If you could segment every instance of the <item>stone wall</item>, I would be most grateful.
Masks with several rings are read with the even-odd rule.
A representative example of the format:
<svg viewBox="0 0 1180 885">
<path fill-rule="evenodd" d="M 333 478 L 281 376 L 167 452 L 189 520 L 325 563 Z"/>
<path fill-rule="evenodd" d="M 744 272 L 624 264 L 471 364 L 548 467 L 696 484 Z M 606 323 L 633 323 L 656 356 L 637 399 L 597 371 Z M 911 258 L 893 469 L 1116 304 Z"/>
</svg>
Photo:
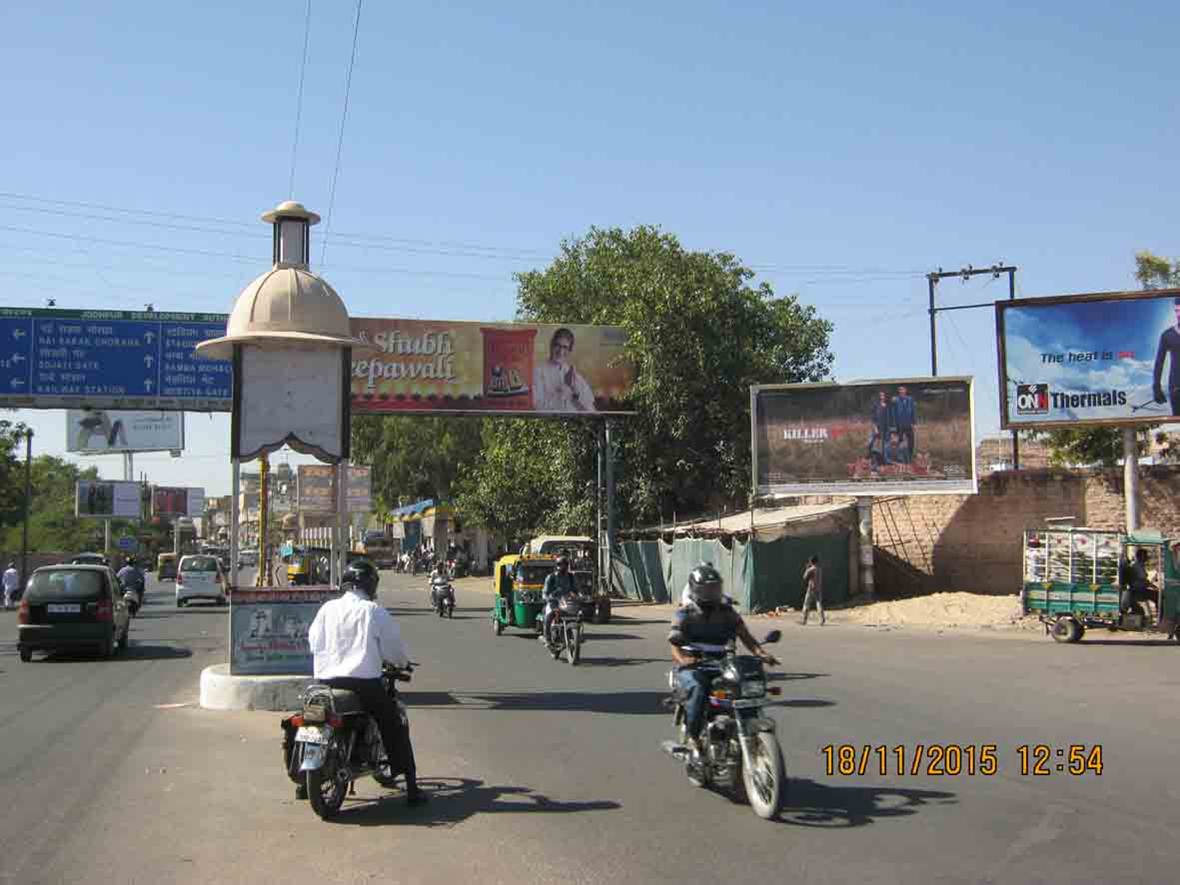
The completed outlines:
<svg viewBox="0 0 1180 885">
<path fill-rule="evenodd" d="M 886 597 L 941 591 L 965 591 L 997 594 L 1012 593 L 1020 589 L 1022 530 L 1045 525 L 1048 518 L 1074 517 L 1074 525 L 1116 530 L 1124 527 L 1122 470 L 1089 470 L 1067 471 L 1044 470 L 994 473 L 980 480 L 978 495 L 962 496 L 929 495 L 878 499 L 873 506 L 873 523 L 878 595 Z M 1180 513 L 1175 505 L 1180 498 L 1180 467 L 1140 467 L 1141 525 L 1173 537 L 1180 536 Z"/>
</svg>

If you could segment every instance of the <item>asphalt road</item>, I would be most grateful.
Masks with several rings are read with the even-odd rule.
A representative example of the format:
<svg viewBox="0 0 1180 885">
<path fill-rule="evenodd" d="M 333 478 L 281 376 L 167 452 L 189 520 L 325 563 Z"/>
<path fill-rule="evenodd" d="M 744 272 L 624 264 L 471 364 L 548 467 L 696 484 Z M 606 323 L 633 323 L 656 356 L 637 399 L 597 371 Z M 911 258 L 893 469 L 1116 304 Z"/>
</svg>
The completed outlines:
<svg viewBox="0 0 1180 885">
<path fill-rule="evenodd" d="M 396 612 L 420 669 L 406 694 L 421 777 L 435 798 L 425 809 L 407 809 L 401 796 L 363 780 L 336 823 L 323 824 L 294 793 L 280 766 L 278 713 L 212 713 L 195 707 L 199 670 L 225 659 L 225 610 L 171 607 L 170 586 L 152 588 L 125 659 L 18 662 L 12 612 L 0 620 L 0 882 L 225 882 L 266 880 L 444 882 L 989 882 L 1166 881 L 1175 878 L 1180 766 L 1179 647 L 1106 640 L 1094 631 L 1078 646 L 1060 646 L 1041 636 L 879 631 L 863 627 L 784 624 L 782 698 L 775 709 L 791 782 L 782 821 L 764 822 L 725 796 L 694 789 L 658 745 L 672 733 L 661 703 L 666 683 L 665 609 L 622 607 L 614 623 L 590 628 L 581 666 L 552 661 L 535 640 L 515 630 L 495 638 L 487 614 L 490 597 L 461 584 L 455 620 L 442 622 L 426 608 L 425 581 L 384 573 L 382 600 Z M 909 774 L 917 745 L 996 746 L 996 775 L 933 776 Z M 1067 751 L 1070 745 L 1103 746 L 1103 774 L 1068 775 L 1054 753 L 1046 776 L 1021 775 L 1017 746 L 1041 743 Z M 890 773 L 881 776 L 876 755 L 863 774 L 828 772 L 822 747 L 844 744 L 890 747 Z M 898 744 L 906 757 L 906 775 L 892 769 Z M 780 624 L 757 619 L 755 633 Z"/>
</svg>

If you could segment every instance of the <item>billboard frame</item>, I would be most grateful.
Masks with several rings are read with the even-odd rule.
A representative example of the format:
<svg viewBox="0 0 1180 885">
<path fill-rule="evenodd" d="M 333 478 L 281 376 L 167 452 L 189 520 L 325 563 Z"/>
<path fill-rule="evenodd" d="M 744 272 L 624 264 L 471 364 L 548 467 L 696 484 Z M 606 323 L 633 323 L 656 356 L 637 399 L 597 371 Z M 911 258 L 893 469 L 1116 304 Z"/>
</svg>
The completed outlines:
<svg viewBox="0 0 1180 885">
<path fill-rule="evenodd" d="M 136 481 L 128 480 L 78 479 L 75 483 L 75 500 L 74 515 L 76 519 L 91 519 L 114 520 L 141 522 L 144 518 L 142 499 L 142 484 Z M 91 486 L 108 485 L 112 487 L 112 514 L 83 513 L 81 507 L 82 487 L 84 483 Z M 134 486 L 136 499 L 139 506 L 136 515 L 114 513 L 118 488 L 127 486 Z"/>
<path fill-rule="evenodd" d="M 185 411 L 166 409 L 132 410 L 114 409 L 91 410 L 87 409 L 65 409 L 67 421 L 67 452 L 82 457 L 95 457 L 107 455 L 122 455 L 144 453 L 185 451 Z M 124 420 L 119 413 L 130 413 L 139 414 L 158 413 L 162 416 L 176 416 L 179 439 L 179 446 L 131 447 L 116 447 L 104 449 L 83 449 L 71 448 L 69 432 L 71 414 L 85 411 L 100 411 L 110 413 L 118 420 Z"/>
<path fill-rule="evenodd" d="M 914 376 L 894 378 L 859 378 L 841 382 L 835 381 L 760 384 L 750 385 L 751 457 L 751 490 L 754 501 L 772 501 L 809 495 L 838 495 L 852 497 L 888 497 L 922 495 L 960 495 L 977 494 L 979 485 L 975 423 L 975 385 L 973 376 L 940 375 L 936 376 Z M 811 491 L 759 493 L 758 477 L 757 397 L 761 391 L 826 388 L 833 389 L 857 386 L 912 386 L 933 382 L 961 382 L 967 384 L 970 434 L 971 489 L 905 489 L 901 483 L 878 483 L 865 482 L 862 486 L 852 486 L 850 490 L 834 491 L 818 487 Z"/>
<path fill-rule="evenodd" d="M 1180 288 L 1087 293 L 994 301 L 995 312 L 1000 423 L 1001 429 L 1014 431 L 1051 429 L 1074 427 L 1140 427 L 1145 425 L 1175 423 L 1170 415 L 1139 419 L 1098 418 L 1090 420 L 1046 421 L 1010 423 L 1005 337 L 1004 311 L 1010 308 L 1043 306 L 1061 304 L 1112 301 L 1152 300 L 1160 298 L 1180 297 Z"/>
</svg>

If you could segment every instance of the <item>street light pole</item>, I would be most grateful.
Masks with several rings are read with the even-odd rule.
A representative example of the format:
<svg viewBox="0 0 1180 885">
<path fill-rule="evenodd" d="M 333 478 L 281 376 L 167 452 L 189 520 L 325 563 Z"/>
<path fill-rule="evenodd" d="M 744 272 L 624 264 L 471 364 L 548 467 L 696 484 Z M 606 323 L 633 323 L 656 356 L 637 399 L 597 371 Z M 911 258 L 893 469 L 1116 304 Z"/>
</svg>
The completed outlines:
<svg viewBox="0 0 1180 885">
<path fill-rule="evenodd" d="M 26 451 L 25 490 L 22 529 L 21 576 L 22 585 L 27 582 L 28 576 L 27 562 L 28 556 L 28 527 L 32 493 L 31 474 L 31 443 L 34 434 L 32 428 L 26 428 Z"/>
</svg>

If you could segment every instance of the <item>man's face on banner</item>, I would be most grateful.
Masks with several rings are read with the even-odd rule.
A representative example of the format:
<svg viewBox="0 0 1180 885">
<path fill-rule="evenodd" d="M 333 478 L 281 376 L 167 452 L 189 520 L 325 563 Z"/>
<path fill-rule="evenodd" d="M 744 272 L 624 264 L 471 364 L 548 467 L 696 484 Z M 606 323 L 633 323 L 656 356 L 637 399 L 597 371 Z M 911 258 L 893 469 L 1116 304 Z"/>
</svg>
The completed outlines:
<svg viewBox="0 0 1180 885">
<path fill-rule="evenodd" d="M 1180 328 L 1180 303 L 1174 303 L 1174 313 L 1176 321 L 1176 325 Z"/>
</svg>

